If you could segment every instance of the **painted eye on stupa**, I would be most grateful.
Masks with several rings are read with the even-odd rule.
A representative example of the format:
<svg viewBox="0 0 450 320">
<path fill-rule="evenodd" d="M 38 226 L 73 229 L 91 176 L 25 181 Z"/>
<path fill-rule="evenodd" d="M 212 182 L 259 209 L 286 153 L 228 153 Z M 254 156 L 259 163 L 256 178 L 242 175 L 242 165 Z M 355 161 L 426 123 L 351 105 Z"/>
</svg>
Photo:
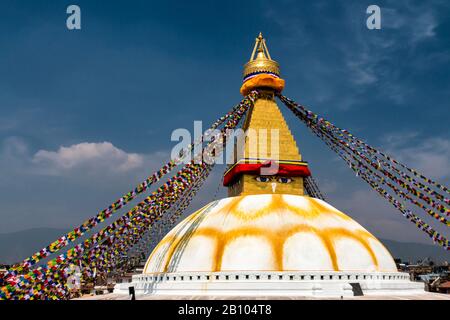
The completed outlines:
<svg viewBox="0 0 450 320">
<path fill-rule="evenodd" d="M 256 180 L 259 182 L 269 182 L 270 180 L 270 178 L 265 176 L 260 176 L 256 177 Z"/>
<path fill-rule="evenodd" d="M 278 182 L 281 183 L 288 183 L 292 182 L 292 179 L 287 177 L 280 177 L 279 179 L 278 177 Z"/>
</svg>

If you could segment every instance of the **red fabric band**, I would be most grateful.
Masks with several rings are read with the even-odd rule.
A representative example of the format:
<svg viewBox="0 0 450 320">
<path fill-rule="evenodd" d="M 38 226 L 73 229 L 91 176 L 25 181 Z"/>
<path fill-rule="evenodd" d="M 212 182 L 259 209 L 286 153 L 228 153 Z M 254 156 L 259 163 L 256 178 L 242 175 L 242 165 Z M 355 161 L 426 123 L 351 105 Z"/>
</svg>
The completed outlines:
<svg viewBox="0 0 450 320">
<path fill-rule="evenodd" d="M 228 186 L 234 182 L 240 175 L 245 174 L 252 174 L 261 175 L 261 167 L 270 167 L 270 164 L 266 163 L 243 163 L 241 164 L 237 164 L 230 170 L 224 175 L 223 185 Z M 298 177 L 306 177 L 311 175 L 311 172 L 306 164 L 292 164 L 278 163 L 278 170 L 271 175 L 287 176 Z"/>
</svg>

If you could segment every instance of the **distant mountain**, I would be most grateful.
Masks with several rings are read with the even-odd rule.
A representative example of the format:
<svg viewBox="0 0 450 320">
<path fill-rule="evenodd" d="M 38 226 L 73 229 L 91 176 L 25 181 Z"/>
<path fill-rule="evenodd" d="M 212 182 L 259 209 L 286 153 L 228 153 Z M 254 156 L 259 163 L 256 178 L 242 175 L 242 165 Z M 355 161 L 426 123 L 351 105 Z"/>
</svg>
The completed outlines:
<svg viewBox="0 0 450 320">
<path fill-rule="evenodd" d="M 386 247 L 390 252 L 394 258 L 399 258 L 403 261 L 417 262 L 418 260 L 422 260 L 428 257 L 433 261 L 437 263 L 446 261 L 450 262 L 450 252 L 443 249 L 443 248 L 436 245 L 429 244 L 399 242 L 392 240 L 383 239 L 379 239 Z"/>
<path fill-rule="evenodd" d="M 64 234 L 68 231 L 64 229 L 48 228 L 35 228 L 17 232 L 0 234 L 0 264 L 10 264 L 21 260 L 29 256 L 39 250 Z M 434 262 L 450 261 L 450 253 L 437 246 L 425 244 L 400 242 L 384 239 L 379 239 L 390 251 L 394 258 L 399 258 L 403 261 L 408 261 L 415 262 L 423 259 L 427 257 L 431 258 Z"/>
</svg>

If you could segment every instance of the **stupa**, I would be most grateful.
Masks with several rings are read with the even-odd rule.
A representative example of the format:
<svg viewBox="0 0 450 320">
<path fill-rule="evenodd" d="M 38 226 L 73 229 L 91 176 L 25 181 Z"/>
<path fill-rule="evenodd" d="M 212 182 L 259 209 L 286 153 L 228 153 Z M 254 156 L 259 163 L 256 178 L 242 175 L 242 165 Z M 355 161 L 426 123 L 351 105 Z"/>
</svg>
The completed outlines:
<svg viewBox="0 0 450 320">
<path fill-rule="evenodd" d="M 247 296 L 312 296 L 327 297 L 352 296 L 356 294 L 373 295 L 424 293 L 423 284 L 410 281 L 408 274 L 398 272 L 392 256 L 378 239 L 354 220 L 324 201 L 305 195 L 304 179 L 311 175 L 308 165 L 303 159 L 295 140 L 274 98 L 275 93 L 283 90 L 285 82 L 280 77 L 279 64 L 271 58 L 264 38 L 260 34 L 257 38 L 250 60 L 244 67 L 244 81 L 240 91 L 244 96 L 256 88 L 260 93 L 259 97 L 245 119 L 243 130 L 258 132 L 265 129 L 268 133 L 255 142 L 246 137 L 242 152 L 238 152 L 234 162 L 224 174 L 224 184 L 228 189 L 228 197 L 210 203 L 186 218 L 169 232 L 150 254 L 142 274 L 133 276 L 131 283 L 117 284 L 114 293 L 128 293 L 129 286 L 134 286 L 136 294 L 171 295 Z M 271 172 L 267 165 L 277 168 Z M 275 143 L 279 148 L 268 148 Z M 275 131 L 277 135 L 271 135 L 269 131 Z"/>
</svg>

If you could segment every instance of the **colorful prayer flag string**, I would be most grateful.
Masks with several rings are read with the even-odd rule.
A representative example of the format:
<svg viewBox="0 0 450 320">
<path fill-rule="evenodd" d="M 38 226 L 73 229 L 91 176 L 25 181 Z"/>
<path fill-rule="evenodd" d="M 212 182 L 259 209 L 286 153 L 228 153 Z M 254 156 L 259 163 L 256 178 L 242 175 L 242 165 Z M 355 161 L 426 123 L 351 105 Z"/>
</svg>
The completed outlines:
<svg viewBox="0 0 450 320">
<path fill-rule="evenodd" d="M 205 149 L 220 152 L 227 140 L 219 139 L 221 134 L 229 135 L 228 130 L 236 127 L 257 97 L 258 93 L 254 91 L 230 112 L 225 116 L 220 118 L 212 127 L 216 127 L 224 123 L 223 129 L 214 136 L 210 137 L 210 141 L 200 154 L 195 156 L 193 161 L 187 165 L 149 196 L 127 213 L 89 238 L 48 262 L 46 266 L 42 266 L 26 272 L 33 265 L 38 261 L 65 246 L 89 230 L 93 223 L 104 222 L 91 219 L 84 223 L 82 228 L 76 228 L 69 238 L 63 237 L 57 240 L 50 250 L 41 250 L 37 258 L 20 266 L 16 266 L 7 272 L 6 276 L 0 279 L 0 299 L 19 299 L 23 300 L 42 299 L 62 299 L 67 298 L 67 287 L 65 282 L 67 266 L 72 263 L 85 267 L 87 272 L 93 277 L 98 273 L 107 272 L 116 267 L 122 254 L 127 252 L 141 238 L 145 231 L 179 200 L 182 195 L 209 173 L 210 166 L 203 162 L 197 162 Z M 118 206 L 122 207 L 130 199 L 120 200 Z M 204 137 L 210 135 L 215 132 L 210 129 L 205 133 Z M 194 147 L 195 143 L 190 145 L 189 149 Z M 187 152 L 186 150 L 180 157 L 184 156 Z"/>
<path fill-rule="evenodd" d="M 411 169 L 363 142 L 351 134 L 346 130 L 340 129 L 331 123 L 302 106 L 279 94 L 280 100 L 301 120 L 306 124 L 308 128 L 320 138 L 347 163 L 353 171 L 393 205 L 409 220 L 430 236 L 436 242 L 450 251 L 448 240 L 414 214 L 385 190 L 382 185 L 388 186 L 398 196 L 409 201 L 445 225 L 450 226 L 450 221 L 440 214 L 443 214 L 449 215 L 450 210 L 443 204 L 438 202 L 449 203 L 448 199 L 430 187 L 418 181 L 393 165 L 398 165 L 409 172 L 413 172 L 415 177 L 419 177 L 427 183 L 445 191 L 449 191 L 446 187 L 427 178 L 415 170 Z M 402 188 L 397 188 L 390 180 Z M 433 208 L 441 213 L 436 212 L 430 208 Z M 419 202 L 416 198 L 424 202 Z"/>
</svg>

